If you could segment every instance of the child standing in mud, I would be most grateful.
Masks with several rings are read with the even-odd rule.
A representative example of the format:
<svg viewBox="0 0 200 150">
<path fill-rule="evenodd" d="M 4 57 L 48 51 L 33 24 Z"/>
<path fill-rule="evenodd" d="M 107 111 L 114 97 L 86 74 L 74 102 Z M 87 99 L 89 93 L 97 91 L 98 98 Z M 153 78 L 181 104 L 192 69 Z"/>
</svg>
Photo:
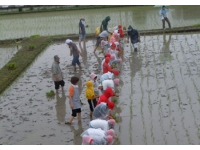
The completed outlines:
<svg viewBox="0 0 200 150">
<path fill-rule="evenodd" d="M 78 86 L 79 78 L 74 76 L 72 77 L 71 78 L 71 85 L 69 89 L 69 103 L 72 110 L 72 112 L 71 116 L 67 122 L 64 124 L 71 124 L 75 116 L 76 117 L 78 114 L 78 121 L 81 121 L 81 105 L 82 107 L 80 99 L 79 88 Z"/>
<path fill-rule="evenodd" d="M 86 92 L 85 90 L 86 98 L 87 98 L 90 109 L 90 116 L 92 119 L 92 115 L 94 108 L 95 108 L 97 103 L 96 99 L 98 96 L 99 95 L 95 95 L 94 89 L 93 86 L 93 82 L 91 81 L 87 81 L 86 84 Z"/>
</svg>

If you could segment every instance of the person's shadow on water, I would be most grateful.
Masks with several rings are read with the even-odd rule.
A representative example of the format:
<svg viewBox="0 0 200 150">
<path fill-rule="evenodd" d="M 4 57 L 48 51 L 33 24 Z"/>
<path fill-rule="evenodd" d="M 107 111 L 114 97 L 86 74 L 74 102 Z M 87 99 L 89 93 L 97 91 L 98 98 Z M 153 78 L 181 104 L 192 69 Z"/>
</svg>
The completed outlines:
<svg viewBox="0 0 200 150">
<path fill-rule="evenodd" d="M 78 129 L 75 129 L 75 127 L 71 125 L 70 127 L 72 132 L 73 132 L 74 136 L 73 141 L 75 146 L 76 145 L 81 145 L 82 143 L 82 137 L 80 136 L 83 132 L 84 131 L 82 126 L 82 122 L 80 122 L 82 121 L 78 122 Z"/>
<path fill-rule="evenodd" d="M 63 125 L 65 121 L 66 109 L 66 103 L 65 105 L 66 100 L 66 96 L 63 90 L 61 97 L 60 98 L 59 94 L 56 94 L 56 100 L 57 100 L 55 108 L 56 108 L 56 114 L 59 125 L 60 124 L 62 123 Z"/>
<path fill-rule="evenodd" d="M 173 58 L 171 54 L 172 52 L 170 50 L 171 34 L 169 34 L 169 36 L 168 41 L 166 35 L 167 34 L 163 34 L 163 46 L 161 50 L 159 58 L 161 62 L 162 60 L 162 62 L 165 61 L 171 61 Z"/>
</svg>

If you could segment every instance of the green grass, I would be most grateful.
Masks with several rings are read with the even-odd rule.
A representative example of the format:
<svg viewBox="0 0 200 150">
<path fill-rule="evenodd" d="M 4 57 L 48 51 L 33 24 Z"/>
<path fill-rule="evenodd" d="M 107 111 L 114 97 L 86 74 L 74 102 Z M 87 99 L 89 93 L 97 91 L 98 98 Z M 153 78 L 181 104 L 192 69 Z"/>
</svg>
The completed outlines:
<svg viewBox="0 0 200 150">
<path fill-rule="evenodd" d="M 54 96 L 55 94 L 56 93 L 52 90 L 48 92 L 46 92 L 46 97 L 50 98 Z"/>
<path fill-rule="evenodd" d="M 113 98 L 113 101 L 115 104 L 118 103 L 118 98 Z"/>
<path fill-rule="evenodd" d="M 200 27 L 200 23 L 193 25 L 195 27 Z"/>
<path fill-rule="evenodd" d="M 10 62 L 6 65 L 8 69 L 8 70 L 12 70 L 16 69 L 16 63 L 12 62 Z"/>
<path fill-rule="evenodd" d="M 37 38 L 27 38 L 23 39 L 21 43 L 22 47 L 15 55 L 4 67 L 0 69 L 0 77 L 1 75 L 0 82 L 0 93 L 2 93 L 8 86 L 12 84 L 13 81 L 29 66 L 38 55 L 41 52 L 51 43 L 52 39 L 49 37 L 41 37 Z M 5 40 L 7 41 L 0 41 L 1 45 L 3 46 L 8 44 L 12 44 L 11 45 L 15 43 L 15 40 L 9 40 L 11 41 Z M 34 43 L 34 51 L 27 51 L 27 50 L 31 44 L 32 46 Z M 7 68 L 10 67 L 10 69 Z"/>
</svg>

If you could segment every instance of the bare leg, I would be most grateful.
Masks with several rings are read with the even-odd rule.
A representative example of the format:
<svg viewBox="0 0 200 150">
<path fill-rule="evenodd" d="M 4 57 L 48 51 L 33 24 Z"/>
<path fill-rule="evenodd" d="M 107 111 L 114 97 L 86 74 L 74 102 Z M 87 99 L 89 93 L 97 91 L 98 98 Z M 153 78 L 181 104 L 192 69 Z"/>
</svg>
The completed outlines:
<svg viewBox="0 0 200 150">
<path fill-rule="evenodd" d="M 92 111 L 90 111 L 90 116 L 92 119 Z"/>
<path fill-rule="evenodd" d="M 94 54 L 95 52 L 98 47 L 96 46 L 94 50 Z"/>
<path fill-rule="evenodd" d="M 71 116 L 68 121 L 69 122 L 64 123 L 67 124 L 71 124 L 74 118 L 75 117 Z"/>
<path fill-rule="evenodd" d="M 81 121 L 81 113 L 77 113 L 78 119 L 78 121 Z"/>
</svg>

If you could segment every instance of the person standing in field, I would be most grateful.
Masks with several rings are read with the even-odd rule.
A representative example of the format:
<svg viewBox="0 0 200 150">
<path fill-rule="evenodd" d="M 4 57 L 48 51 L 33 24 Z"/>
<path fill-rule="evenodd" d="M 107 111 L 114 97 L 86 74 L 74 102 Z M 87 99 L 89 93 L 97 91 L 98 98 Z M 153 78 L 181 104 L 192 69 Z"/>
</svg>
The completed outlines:
<svg viewBox="0 0 200 150">
<path fill-rule="evenodd" d="M 72 65 L 74 67 L 74 71 L 76 71 L 76 63 L 79 67 L 79 69 L 83 69 L 82 68 L 81 64 L 79 60 L 79 55 L 81 55 L 83 57 L 81 52 L 80 51 L 77 47 L 76 45 L 72 40 L 68 39 L 67 38 L 66 43 L 69 47 L 70 49 L 70 56 L 74 55 L 73 56 Z"/>
<path fill-rule="evenodd" d="M 168 17 L 169 9 L 167 8 L 164 7 L 166 6 L 162 6 L 162 7 L 159 12 L 159 16 L 160 15 L 162 20 L 163 30 L 165 30 L 165 20 L 167 22 L 170 29 L 171 29 L 171 25 L 169 20 Z"/>
<path fill-rule="evenodd" d="M 75 116 L 76 117 L 78 114 L 78 121 L 81 121 L 81 108 L 82 106 L 80 98 L 79 90 L 78 81 L 79 83 L 79 78 L 75 76 L 71 77 L 71 85 L 69 89 L 69 103 L 72 110 L 72 112 L 71 116 L 67 122 L 64 124 L 71 124 Z"/>
<path fill-rule="evenodd" d="M 79 45 L 82 50 L 81 41 L 85 42 L 85 37 L 86 33 L 85 28 L 85 19 L 83 18 L 81 18 L 79 22 Z"/>
<path fill-rule="evenodd" d="M 139 30 L 133 29 L 134 28 L 130 25 L 129 24 L 127 35 L 128 33 L 127 43 L 129 43 L 129 37 L 130 39 L 130 40 L 134 49 L 135 52 L 137 52 L 138 48 L 138 42 L 140 42 L 140 35 L 138 31 Z"/>
<path fill-rule="evenodd" d="M 62 72 L 59 65 L 60 61 L 60 59 L 57 54 L 56 56 L 55 54 L 54 58 L 54 62 L 52 63 L 51 70 L 52 74 L 52 78 L 54 82 L 56 93 L 58 93 L 58 90 L 61 84 L 62 90 L 64 90 L 65 81 L 64 83 L 63 78 Z"/>
<path fill-rule="evenodd" d="M 110 16 L 107 16 L 102 22 L 100 28 L 100 32 L 105 31 L 103 30 L 108 30 L 107 26 L 108 28 L 108 23 L 111 19 Z"/>
</svg>

